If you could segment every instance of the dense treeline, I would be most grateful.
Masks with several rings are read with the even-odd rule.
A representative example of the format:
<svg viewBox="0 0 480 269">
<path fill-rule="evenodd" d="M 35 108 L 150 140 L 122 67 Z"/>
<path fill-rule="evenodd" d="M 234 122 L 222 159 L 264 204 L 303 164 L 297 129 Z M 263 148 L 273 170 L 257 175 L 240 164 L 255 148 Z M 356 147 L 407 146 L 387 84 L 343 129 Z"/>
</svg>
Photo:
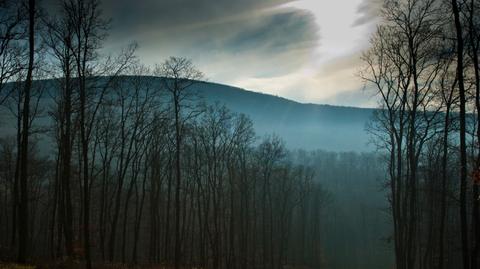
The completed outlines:
<svg viewBox="0 0 480 269">
<path fill-rule="evenodd" d="M 381 11 L 381 22 L 371 41 L 371 48 L 363 56 L 366 67 L 361 76 L 375 88 L 381 98 L 380 109 L 370 127 L 381 150 L 386 154 L 388 169 L 387 185 L 389 189 L 389 199 L 393 225 L 393 238 L 396 261 L 396 268 L 479 268 L 480 251 L 479 180 L 480 147 L 479 92 L 480 88 L 478 54 L 480 38 L 479 1 L 412 0 L 400 1 L 386 0 Z"/>
<path fill-rule="evenodd" d="M 244 115 L 235 115 L 222 106 L 204 108 L 200 113 L 182 122 L 181 185 L 177 186 L 175 174 L 174 118 L 167 115 L 172 112 L 167 108 L 160 114 L 159 110 L 150 110 L 151 114 L 144 113 L 148 102 L 156 100 L 143 91 L 133 92 L 134 96 L 122 97 L 101 108 L 92 136 L 90 162 L 90 226 L 92 259 L 99 261 L 157 263 L 173 264 L 175 257 L 175 220 L 179 215 L 181 264 L 186 265 L 225 268 L 248 266 L 264 263 L 271 268 L 280 264 L 309 262 L 311 266 L 319 265 L 320 240 L 303 229 L 319 230 L 319 219 L 324 192 L 313 180 L 313 173 L 308 168 L 292 164 L 282 143 L 275 137 L 267 138 L 257 146 L 253 144 L 255 140 L 251 123 Z M 84 257 L 83 236 L 83 201 L 80 150 L 73 148 L 69 187 L 71 227 L 67 228 L 65 199 L 67 190 L 61 177 L 62 169 L 58 154 L 55 161 L 44 158 L 36 159 L 32 150 L 33 170 L 40 175 L 30 175 L 28 187 L 32 198 L 30 210 L 33 223 L 29 238 L 30 254 L 32 258 L 59 258 L 68 255 L 68 244 L 72 244 L 72 256 Z M 2 181 L 6 192 L 1 192 L 4 199 L 2 245 L 9 246 L 12 229 L 12 179 L 6 175 Z M 5 139 L 2 148 L 5 167 L 12 167 L 15 150 L 8 151 L 15 145 Z M 309 260 L 294 255 L 294 243 L 289 241 L 299 241 L 306 251 L 302 252 Z M 301 222 L 293 216 L 301 213 L 300 209 L 310 208 L 311 214 L 304 215 Z M 175 192 L 179 188 L 180 209 L 175 208 Z M 67 242 L 67 232 L 71 233 L 72 243 Z M 122 108 L 121 103 L 128 103 Z"/>
</svg>

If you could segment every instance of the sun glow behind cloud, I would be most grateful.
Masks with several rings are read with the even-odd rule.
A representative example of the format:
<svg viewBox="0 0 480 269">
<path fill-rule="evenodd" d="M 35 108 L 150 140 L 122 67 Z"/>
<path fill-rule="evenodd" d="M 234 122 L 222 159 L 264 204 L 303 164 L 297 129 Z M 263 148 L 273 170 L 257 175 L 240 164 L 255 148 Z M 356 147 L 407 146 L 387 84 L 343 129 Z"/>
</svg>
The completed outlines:
<svg viewBox="0 0 480 269">
<path fill-rule="evenodd" d="M 233 83 L 240 86 L 253 89 L 260 89 L 272 94 L 277 94 L 303 102 L 333 103 L 334 104 L 364 106 L 373 106 L 375 102 L 370 95 L 361 93 L 362 83 L 357 76 L 357 72 L 361 65 L 359 58 L 362 51 L 368 48 L 368 39 L 375 28 L 376 20 L 363 20 L 360 7 L 366 4 L 364 0 L 345 0 L 333 1 L 311 0 L 300 0 L 274 7 L 278 10 L 290 8 L 307 11 L 313 15 L 318 28 L 318 35 L 320 39 L 317 46 L 313 48 L 310 59 L 297 71 L 280 77 L 239 79 Z M 355 96 L 349 99 L 344 96 Z"/>
<path fill-rule="evenodd" d="M 359 14 L 359 8 L 362 4 L 364 0 L 343 0 L 333 1 L 311 0 L 299 0 L 283 5 L 285 7 L 291 7 L 311 12 L 314 16 L 320 30 L 320 35 L 322 40 L 318 49 L 319 57 L 317 60 L 321 63 L 325 63 L 333 59 L 344 56 L 365 48 L 368 42 L 368 36 L 371 31 L 371 25 L 355 25 L 361 15 L 363 14 Z"/>
</svg>

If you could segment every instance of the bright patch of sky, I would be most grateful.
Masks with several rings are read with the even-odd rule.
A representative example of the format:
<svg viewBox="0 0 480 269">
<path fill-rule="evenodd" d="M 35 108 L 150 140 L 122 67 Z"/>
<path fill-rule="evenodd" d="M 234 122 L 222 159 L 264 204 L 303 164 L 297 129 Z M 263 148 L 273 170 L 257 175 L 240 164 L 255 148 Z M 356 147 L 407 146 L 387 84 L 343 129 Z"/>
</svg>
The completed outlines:
<svg viewBox="0 0 480 269">
<path fill-rule="evenodd" d="M 320 64 L 324 64 L 333 59 L 344 57 L 357 52 L 365 48 L 368 44 L 368 37 L 372 29 L 372 24 L 357 25 L 358 19 L 364 15 L 359 13 L 359 7 L 363 4 L 363 0 L 343 0 L 333 1 L 311 0 L 300 0 L 283 5 L 282 7 L 291 7 L 309 11 L 314 15 L 315 21 L 319 27 L 319 33 L 321 38 L 321 42 L 317 49 L 320 57 L 314 59 Z"/>
<path fill-rule="evenodd" d="M 299 0 L 275 7 L 277 9 L 292 8 L 307 11 L 314 15 L 314 20 L 318 27 L 319 42 L 313 49 L 310 59 L 298 70 L 280 77 L 264 79 L 250 78 L 241 78 L 234 82 L 239 86 L 255 89 L 260 89 L 269 93 L 281 95 L 302 102 L 325 103 L 369 107 L 375 106 L 375 100 L 368 91 L 363 91 L 363 85 L 357 74 L 362 64 L 359 59 L 362 51 L 368 48 L 370 36 L 374 30 L 376 21 L 375 17 L 365 18 L 375 12 L 375 3 L 367 3 L 363 0 L 341 0 L 333 1 L 311 0 Z"/>
</svg>

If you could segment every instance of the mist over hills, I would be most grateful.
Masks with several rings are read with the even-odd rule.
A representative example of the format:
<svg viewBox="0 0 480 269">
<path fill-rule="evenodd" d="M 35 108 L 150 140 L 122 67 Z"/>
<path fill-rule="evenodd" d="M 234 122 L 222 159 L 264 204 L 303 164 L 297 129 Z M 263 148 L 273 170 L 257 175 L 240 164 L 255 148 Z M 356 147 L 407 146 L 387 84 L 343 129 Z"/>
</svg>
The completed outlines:
<svg viewBox="0 0 480 269">
<path fill-rule="evenodd" d="M 369 135 L 364 128 L 371 117 L 374 109 L 300 103 L 285 98 L 216 83 L 200 81 L 187 89 L 194 92 L 208 104 L 218 103 L 223 104 L 233 112 L 246 114 L 253 122 L 256 133 L 259 137 L 274 134 L 282 138 L 289 149 L 320 149 L 328 151 L 356 151 L 361 152 L 374 150 L 373 146 L 369 144 Z M 37 87 L 43 87 L 48 90 L 43 93 L 41 102 L 44 110 L 50 109 L 51 96 L 55 95 L 54 86 L 55 80 L 41 80 L 34 83 Z M 15 122 L 10 111 L 2 107 L 2 116 L 0 120 L 0 127 L 1 133 L 14 133 Z M 145 79 L 153 80 L 154 85 L 160 84 L 161 78 L 145 76 Z M 38 125 L 48 124 L 48 119 L 42 118 L 36 120 Z M 123 77 L 119 79 L 128 79 L 128 77 Z"/>
<path fill-rule="evenodd" d="M 249 91 L 243 89 L 215 83 L 202 82 L 195 85 L 195 90 L 209 102 L 219 102 L 224 104 L 233 111 L 248 115 L 252 120 L 258 135 L 274 133 L 283 138 L 288 148 L 319 149 L 331 151 L 373 151 L 373 146 L 369 144 L 369 135 L 364 128 L 371 117 L 374 109 L 300 103 L 280 97 Z"/>
</svg>

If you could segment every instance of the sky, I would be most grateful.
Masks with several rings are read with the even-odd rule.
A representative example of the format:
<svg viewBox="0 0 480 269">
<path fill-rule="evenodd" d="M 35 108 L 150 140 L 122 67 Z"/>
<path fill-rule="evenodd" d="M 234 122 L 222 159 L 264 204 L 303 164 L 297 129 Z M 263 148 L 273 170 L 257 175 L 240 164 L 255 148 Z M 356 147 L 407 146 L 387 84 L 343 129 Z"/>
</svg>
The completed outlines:
<svg viewBox="0 0 480 269">
<path fill-rule="evenodd" d="M 135 40 L 139 44 L 138 55 L 141 61 L 148 65 L 160 63 L 170 56 L 188 57 L 204 73 L 207 81 L 221 83 L 256 91 L 280 96 L 304 103 L 315 103 L 367 107 L 375 107 L 375 99 L 372 94 L 364 90 L 364 85 L 357 75 L 362 65 L 360 58 L 361 52 L 368 48 L 370 35 L 375 31 L 379 4 L 379 0 L 180 0 L 103 0 L 103 10 L 112 20 L 111 33 L 106 45 L 106 49 L 118 49 Z"/>
</svg>

